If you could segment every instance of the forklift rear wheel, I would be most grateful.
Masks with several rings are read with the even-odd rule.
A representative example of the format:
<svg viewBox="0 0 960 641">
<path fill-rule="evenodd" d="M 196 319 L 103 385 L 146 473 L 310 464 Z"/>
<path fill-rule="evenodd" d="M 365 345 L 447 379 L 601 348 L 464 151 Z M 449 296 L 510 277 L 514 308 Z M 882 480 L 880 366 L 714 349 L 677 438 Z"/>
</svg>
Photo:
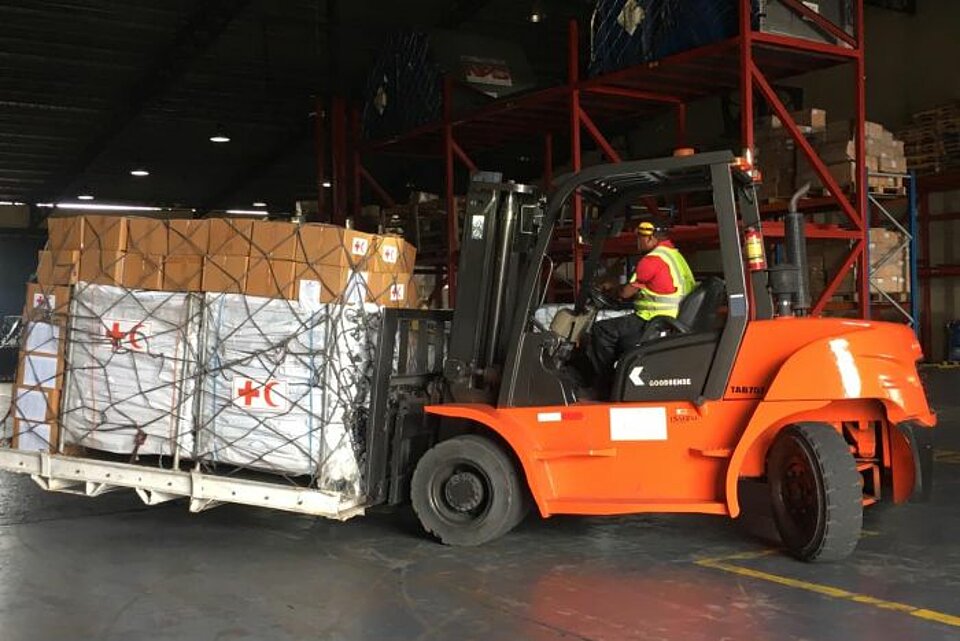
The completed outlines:
<svg viewBox="0 0 960 641">
<path fill-rule="evenodd" d="M 844 438 L 830 425 L 815 423 L 801 423 L 786 427 L 778 435 L 769 452 L 767 466 L 775 521 L 784 544 L 792 555 L 804 561 L 834 561 L 847 557 L 856 547 L 862 529 L 862 485 L 855 461 Z"/>
<path fill-rule="evenodd" d="M 476 546 L 503 536 L 517 525 L 526 513 L 525 494 L 513 461 L 497 444 L 488 439 L 474 435 L 464 435 L 441 442 L 426 452 L 419 461 L 412 477 L 411 498 L 413 508 L 424 528 L 444 544 L 462 546 Z"/>
</svg>

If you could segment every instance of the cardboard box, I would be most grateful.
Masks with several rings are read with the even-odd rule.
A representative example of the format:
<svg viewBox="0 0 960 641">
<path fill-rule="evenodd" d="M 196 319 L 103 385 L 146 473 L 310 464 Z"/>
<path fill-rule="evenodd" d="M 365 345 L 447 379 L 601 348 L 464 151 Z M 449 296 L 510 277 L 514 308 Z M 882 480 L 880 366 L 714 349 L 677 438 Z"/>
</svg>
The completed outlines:
<svg viewBox="0 0 960 641">
<path fill-rule="evenodd" d="M 246 257 L 250 255 L 254 220 L 250 219 L 234 218 L 216 218 L 209 221 L 209 242 L 207 248 L 207 255 Z"/>
<path fill-rule="evenodd" d="M 250 253 L 251 258 L 266 257 L 274 260 L 295 261 L 297 252 L 297 234 L 298 226 L 290 223 L 270 221 L 256 221 L 253 223 L 252 242 Z"/>
<path fill-rule="evenodd" d="M 122 286 L 129 289 L 160 290 L 164 289 L 163 266 L 163 254 L 143 254 L 127 252 L 123 262 Z"/>
<path fill-rule="evenodd" d="M 165 257 L 163 268 L 163 289 L 167 291 L 182 292 L 202 291 L 203 257 L 198 255 L 174 255 Z M 184 243 L 179 246 L 185 249 L 188 244 Z"/>
<path fill-rule="evenodd" d="M 245 256 L 219 255 L 205 256 L 203 260 L 202 283 L 202 291 L 213 292 L 240 293 L 244 292 L 249 262 L 249 258 Z"/>
<path fill-rule="evenodd" d="M 145 255 L 166 255 L 168 251 L 168 229 L 165 221 L 161 219 L 130 217 L 127 222 L 128 230 L 128 236 L 127 251 Z"/>
<path fill-rule="evenodd" d="M 24 316 L 28 320 L 44 319 L 65 322 L 69 315 L 70 297 L 71 291 L 69 287 L 57 285 L 42 285 L 28 282 Z"/>
<path fill-rule="evenodd" d="M 48 240 L 48 248 L 52 251 L 78 251 L 82 249 L 83 233 L 83 217 L 71 215 L 53 215 L 47 218 Z"/>
<path fill-rule="evenodd" d="M 244 293 L 251 296 L 258 296 L 272 298 L 294 299 L 297 294 L 296 280 L 299 264 L 290 260 L 278 260 L 250 258 Z"/>
<path fill-rule="evenodd" d="M 11 444 L 12 449 L 27 451 L 42 451 L 54 453 L 58 451 L 59 445 L 59 425 L 55 422 L 46 423 L 13 419 L 13 433 Z"/>
<path fill-rule="evenodd" d="M 39 260 L 36 275 L 37 282 L 44 287 L 59 285 L 65 286 L 74 284 L 78 281 L 79 272 L 80 252 L 75 250 L 65 251 L 53 251 L 41 250 L 39 254 Z"/>
<path fill-rule="evenodd" d="M 300 263 L 296 263 L 296 273 L 294 285 L 294 299 L 298 300 L 305 309 L 315 309 L 320 303 L 345 303 L 344 296 L 351 272 L 348 268 Z"/>
<path fill-rule="evenodd" d="M 36 387 L 15 387 L 12 402 L 12 415 L 14 419 L 38 422 L 49 422 L 54 421 L 58 418 L 60 405 L 60 391 L 55 389 L 44 389 Z"/>
<path fill-rule="evenodd" d="M 826 110 L 821 109 L 811 108 L 798 111 L 791 112 L 790 115 L 798 126 L 809 131 L 823 131 L 827 126 Z M 760 127 L 768 127 L 771 129 L 778 129 L 783 128 L 781 121 L 776 115 L 773 115 L 760 119 Z"/>
<path fill-rule="evenodd" d="M 23 338 L 23 351 L 29 353 L 51 355 L 62 358 L 64 350 L 66 333 L 66 323 L 49 322 L 44 320 L 30 320 L 25 323 Z"/>
<path fill-rule="evenodd" d="M 94 249 L 84 249 L 81 253 L 80 259 L 79 280 L 88 283 L 110 285 L 121 285 L 123 280 L 124 263 L 125 253 L 118 251 L 101 251 Z"/>
<path fill-rule="evenodd" d="M 413 273 L 416 256 L 416 248 L 399 236 L 377 236 L 376 240 L 375 251 L 369 262 L 370 271 L 385 273 Z"/>
<path fill-rule="evenodd" d="M 95 215 L 93 216 L 84 216 L 82 222 L 82 250 L 86 251 L 90 250 L 106 252 L 122 252 L 127 249 L 128 231 L 127 218 L 122 216 L 105 216 Z"/>
<path fill-rule="evenodd" d="M 416 301 L 415 285 L 411 274 L 391 274 L 371 272 L 355 271 L 348 276 L 348 281 L 342 300 L 347 303 L 356 303 L 369 302 L 388 307 L 412 307 Z"/>
<path fill-rule="evenodd" d="M 308 264 L 363 269 L 369 268 L 369 260 L 374 254 L 377 240 L 374 235 L 329 225 L 309 224 L 301 226 L 298 234 L 297 261 Z"/>
<path fill-rule="evenodd" d="M 209 220 L 185 219 L 172 219 L 167 222 L 167 232 L 168 256 L 205 256 L 209 245 Z"/>
<path fill-rule="evenodd" d="M 61 389 L 64 364 L 64 359 L 58 355 L 21 352 L 18 363 L 17 376 L 17 385 L 23 387 L 32 387 L 46 389 Z"/>
</svg>

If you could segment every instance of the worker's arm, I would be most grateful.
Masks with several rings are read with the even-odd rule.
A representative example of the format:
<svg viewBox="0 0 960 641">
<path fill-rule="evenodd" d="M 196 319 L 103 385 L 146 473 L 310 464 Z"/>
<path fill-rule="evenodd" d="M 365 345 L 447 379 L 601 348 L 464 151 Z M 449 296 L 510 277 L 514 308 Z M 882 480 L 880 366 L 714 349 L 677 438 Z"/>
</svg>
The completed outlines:
<svg viewBox="0 0 960 641">
<path fill-rule="evenodd" d="M 645 256 L 637 262 L 634 278 L 620 289 L 620 297 L 623 299 L 631 299 L 635 297 L 642 287 L 643 287 L 654 279 L 660 266 L 657 259 L 652 257 Z"/>
<path fill-rule="evenodd" d="M 630 299 L 634 298 L 639 291 L 641 287 L 640 285 L 634 282 L 626 284 L 622 286 L 619 293 L 621 299 Z"/>
</svg>

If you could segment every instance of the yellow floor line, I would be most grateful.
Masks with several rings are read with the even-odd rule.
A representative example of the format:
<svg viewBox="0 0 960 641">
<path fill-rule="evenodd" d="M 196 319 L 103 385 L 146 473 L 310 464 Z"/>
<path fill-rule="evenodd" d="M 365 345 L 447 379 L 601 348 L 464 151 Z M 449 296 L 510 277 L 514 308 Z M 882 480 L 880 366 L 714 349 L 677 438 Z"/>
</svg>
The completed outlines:
<svg viewBox="0 0 960 641">
<path fill-rule="evenodd" d="M 759 557 L 771 553 L 767 550 L 764 554 L 740 555 L 718 559 L 701 559 L 694 562 L 700 566 L 719 570 L 747 577 L 807 591 L 834 598 L 847 600 L 887 610 L 902 612 L 923 619 L 960 628 L 960 616 L 953 615 L 917 607 L 907 604 L 884 600 L 834 587 L 810 582 L 734 565 L 727 561 Z"/>
<path fill-rule="evenodd" d="M 939 450 L 934 453 L 934 460 L 939 463 L 960 464 L 960 452 L 947 450 Z"/>
</svg>

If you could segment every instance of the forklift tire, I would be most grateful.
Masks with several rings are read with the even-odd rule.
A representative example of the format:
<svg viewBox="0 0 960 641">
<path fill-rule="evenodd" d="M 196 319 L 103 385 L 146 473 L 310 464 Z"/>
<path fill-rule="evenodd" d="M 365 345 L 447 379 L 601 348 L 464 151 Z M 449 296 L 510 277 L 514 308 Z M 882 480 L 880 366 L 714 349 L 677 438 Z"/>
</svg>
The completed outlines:
<svg viewBox="0 0 960 641">
<path fill-rule="evenodd" d="M 476 546 L 501 537 L 518 525 L 526 514 L 528 505 L 525 492 L 513 461 L 495 442 L 481 436 L 463 435 L 439 443 L 425 453 L 418 462 L 411 481 L 411 501 L 414 510 L 425 530 L 445 544 L 457 546 Z"/>
<path fill-rule="evenodd" d="M 767 470 L 775 522 L 784 544 L 792 555 L 804 561 L 834 561 L 843 559 L 853 552 L 861 535 L 862 523 L 862 482 L 853 457 L 843 437 L 830 425 L 815 423 L 799 423 L 782 429 L 768 453 Z"/>
</svg>

